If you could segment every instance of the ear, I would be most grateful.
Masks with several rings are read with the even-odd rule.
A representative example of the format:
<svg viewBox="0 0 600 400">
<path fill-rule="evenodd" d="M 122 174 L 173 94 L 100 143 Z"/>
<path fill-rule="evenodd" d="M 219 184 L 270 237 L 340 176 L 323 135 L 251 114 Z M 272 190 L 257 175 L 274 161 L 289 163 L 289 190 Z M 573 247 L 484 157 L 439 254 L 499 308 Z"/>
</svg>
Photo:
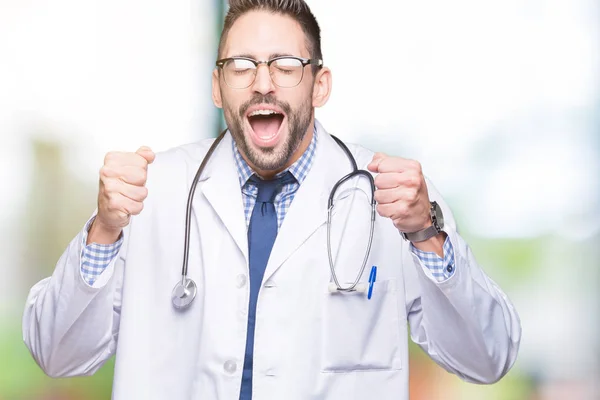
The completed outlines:
<svg viewBox="0 0 600 400">
<path fill-rule="evenodd" d="M 219 80 L 219 72 L 218 68 L 213 69 L 212 80 L 212 96 L 213 102 L 217 108 L 222 108 L 222 101 L 221 90 Z"/>
<path fill-rule="evenodd" d="M 326 104 L 329 98 L 331 92 L 332 86 L 332 75 L 330 69 L 326 67 L 322 67 L 318 72 L 315 79 L 313 90 L 313 107 L 320 107 Z"/>
</svg>

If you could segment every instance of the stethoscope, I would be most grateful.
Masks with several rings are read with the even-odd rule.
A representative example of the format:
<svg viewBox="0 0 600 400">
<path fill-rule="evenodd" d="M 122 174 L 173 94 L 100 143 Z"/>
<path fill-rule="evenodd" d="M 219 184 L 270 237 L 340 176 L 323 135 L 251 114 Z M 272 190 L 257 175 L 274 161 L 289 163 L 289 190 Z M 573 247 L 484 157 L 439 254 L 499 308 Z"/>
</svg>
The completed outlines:
<svg viewBox="0 0 600 400">
<path fill-rule="evenodd" d="M 328 287 L 329 293 L 344 292 L 367 292 L 367 285 L 358 283 L 364 272 L 371 248 L 374 230 L 376 204 L 374 196 L 375 190 L 375 184 L 372 175 L 365 170 L 358 169 L 355 158 L 344 143 L 336 137 L 331 135 L 345 153 L 352 165 L 352 172 L 339 179 L 331 190 L 328 201 L 327 230 L 327 247 L 332 279 Z M 355 177 L 359 177 L 362 175 L 368 178 L 371 189 L 371 218 L 369 239 L 362 265 L 353 283 L 345 287 L 341 285 L 336 274 L 331 249 L 331 221 L 335 194 L 339 187 L 347 181 Z M 181 280 L 177 282 L 172 292 L 172 304 L 177 309 L 184 309 L 189 307 L 197 295 L 197 286 L 194 280 L 187 276 L 188 268 L 192 203 L 197 184 L 205 167 L 216 148 L 228 130 L 224 130 L 213 142 L 197 171 L 189 191 L 186 211 L 185 228 L 184 253 Z"/>
</svg>

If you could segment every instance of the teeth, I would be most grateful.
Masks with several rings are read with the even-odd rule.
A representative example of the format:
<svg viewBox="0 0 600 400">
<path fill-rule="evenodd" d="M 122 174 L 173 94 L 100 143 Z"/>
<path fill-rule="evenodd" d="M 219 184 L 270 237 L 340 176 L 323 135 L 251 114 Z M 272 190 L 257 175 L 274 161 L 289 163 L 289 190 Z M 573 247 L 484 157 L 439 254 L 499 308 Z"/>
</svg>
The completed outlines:
<svg viewBox="0 0 600 400">
<path fill-rule="evenodd" d="M 278 114 L 278 113 L 272 110 L 256 110 L 249 114 L 250 117 L 255 116 L 261 115 L 265 116 Z"/>
</svg>

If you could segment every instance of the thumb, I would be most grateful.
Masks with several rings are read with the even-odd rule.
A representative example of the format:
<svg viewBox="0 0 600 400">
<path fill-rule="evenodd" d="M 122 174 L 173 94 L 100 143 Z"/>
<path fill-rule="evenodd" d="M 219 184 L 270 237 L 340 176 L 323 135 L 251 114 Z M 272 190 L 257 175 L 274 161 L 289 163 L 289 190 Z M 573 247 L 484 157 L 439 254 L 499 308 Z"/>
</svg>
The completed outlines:
<svg viewBox="0 0 600 400">
<path fill-rule="evenodd" d="M 145 146 L 141 146 L 135 153 L 141 156 L 150 164 L 154 161 L 155 157 L 155 153 L 150 149 L 150 147 Z"/>
<path fill-rule="evenodd" d="M 378 172 L 378 170 L 379 164 L 388 156 L 384 153 L 379 152 L 374 155 L 372 160 L 367 167 L 369 171 L 374 172 Z"/>
</svg>

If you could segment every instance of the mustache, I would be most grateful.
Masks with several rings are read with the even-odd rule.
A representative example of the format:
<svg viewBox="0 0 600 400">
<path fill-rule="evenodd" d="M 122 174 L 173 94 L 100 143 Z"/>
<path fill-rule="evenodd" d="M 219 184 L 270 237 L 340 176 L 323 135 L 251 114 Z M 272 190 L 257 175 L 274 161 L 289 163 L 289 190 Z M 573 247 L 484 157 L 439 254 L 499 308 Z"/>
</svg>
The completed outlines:
<svg viewBox="0 0 600 400">
<path fill-rule="evenodd" d="M 245 102 L 240 106 L 239 110 L 239 114 L 242 119 L 244 117 L 249 107 L 259 104 L 269 104 L 274 105 L 278 107 L 284 111 L 286 115 L 291 115 L 291 107 L 289 103 L 277 100 L 274 96 L 270 94 L 264 95 L 259 94 L 255 94 L 251 99 Z"/>
</svg>

